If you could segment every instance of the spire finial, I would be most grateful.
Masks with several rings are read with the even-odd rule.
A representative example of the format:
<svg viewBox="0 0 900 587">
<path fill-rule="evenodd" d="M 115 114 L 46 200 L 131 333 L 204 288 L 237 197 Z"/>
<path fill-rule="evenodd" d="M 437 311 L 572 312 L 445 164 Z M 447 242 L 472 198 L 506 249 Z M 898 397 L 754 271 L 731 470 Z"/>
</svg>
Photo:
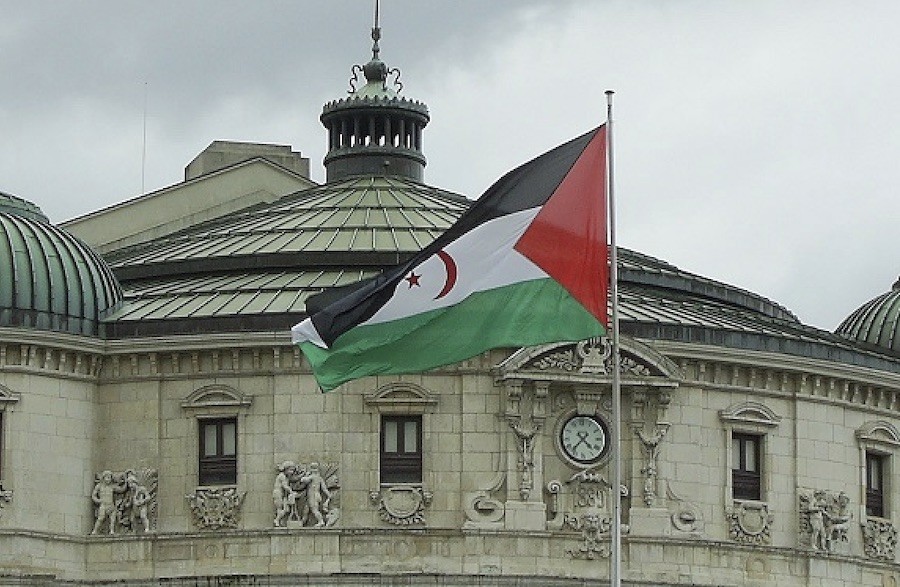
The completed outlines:
<svg viewBox="0 0 900 587">
<path fill-rule="evenodd" d="M 373 60 L 378 60 L 380 50 L 378 42 L 379 42 L 381 35 L 381 29 L 379 23 L 379 16 L 380 0 L 375 0 L 374 26 L 373 26 L 371 35 L 373 40 Z"/>
</svg>

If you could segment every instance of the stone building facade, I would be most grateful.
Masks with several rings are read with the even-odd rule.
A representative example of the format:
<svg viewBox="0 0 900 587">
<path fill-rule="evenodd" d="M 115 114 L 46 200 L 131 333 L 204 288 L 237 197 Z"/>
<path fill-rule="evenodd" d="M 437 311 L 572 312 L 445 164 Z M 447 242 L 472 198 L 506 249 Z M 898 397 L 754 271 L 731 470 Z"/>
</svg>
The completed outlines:
<svg viewBox="0 0 900 587">
<path fill-rule="evenodd" d="M 217 197 L 185 227 L 166 216 L 164 231 L 143 225 L 99 244 L 104 258 L 44 218 L 37 206 L 3 193 L 0 204 L 0 585 L 318 585 L 322 584 L 559 585 L 602 584 L 609 574 L 612 490 L 623 494 L 623 575 L 626 585 L 890 586 L 900 580 L 896 548 L 900 508 L 900 337 L 896 336 L 900 286 L 864 305 L 833 333 L 805 326 L 779 304 L 635 252 L 621 251 L 623 487 L 610 486 L 611 354 L 607 339 L 493 351 L 425 374 L 360 379 L 322 395 L 287 331 L 304 316 L 308 295 L 363 278 L 427 245 L 468 206 L 465 198 L 422 184 L 421 132 L 429 118 L 425 105 L 399 96 L 377 52 L 372 60 L 358 69 L 366 77 L 349 97 L 326 105 L 332 174 L 326 184 L 256 201 L 235 212 Z M 92 223 L 121 223 L 129 214 L 127 204 L 89 215 Z M 191 191 L 229 171 L 227 167 L 189 178 Z"/>
</svg>

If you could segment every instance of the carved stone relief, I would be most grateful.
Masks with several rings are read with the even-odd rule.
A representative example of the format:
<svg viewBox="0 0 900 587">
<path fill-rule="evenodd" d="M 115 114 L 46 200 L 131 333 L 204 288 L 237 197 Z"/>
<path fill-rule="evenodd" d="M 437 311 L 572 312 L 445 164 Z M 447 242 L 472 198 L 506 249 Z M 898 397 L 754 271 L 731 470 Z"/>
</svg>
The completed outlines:
<svg viewBox="0 0 900 587">
<path fill-rule="evenodd" d="M 774 521 L 774 515 L 770 514 L 766 503 L 746 501 L 748 502 L 736 502 L 732 508 L 726 508 L 726 516 L 729 523 L 729 534 L 731 539 L 737 542 L 747 544 L 766 545 L 771 542 L 771 527 Z"/>
<path fill-rule="evenodd" d="M 137 470 L 130 469 L 120 472 L 104 471 L 96 475 L 91 497 L 94 507 L 95 521 L 90 534 L 97 534 L 104 531 L 110 534 L 123 533 L 150 533 L 155 526 L 157 515 L 158 470 L 150 468 Z"/>
<path fill-rule="evenodd" d="M 433 494 L 416 485 L 397 485 L 395 486 L 383 486 L 380 491 L 370 493 L 370 501 L 377 506 L 379 514 L 382 520 L 394 525 L 403 526 L 425 523 L 425 509 L 432 501 Z"/>
<path fill-rule="evenodd" d="M 876 518 L 867 518 L 866 522 L 863 526 L 863 534 L 864 550 L 866 555 L 871 558 L 881 560 L 894 561 L 895 557 L 895 552 L 898 536 L 897 530 L 890 521 Z"/>
<path fill-rule="evenodd" d="M 507 407 L 506 418 L 515 436 L 515 445 L 517 449 L 517 469 L 519 476 L 518 490 L 521 501 L 528 501 L 534 488 L 535 464 L 535 453 L 534 449 L 537 433 L 541 431 L 546 417 L 546 406 L 549 389 L 548 384 L 536 384 L 532 393 L 524 390 L 521 382 L 508 382 L 507 387 Z"/>
<path fill-rule="evenodd" d="M 611 552 L 609 539 L 612 527 L 612 517 L 605 516 L 592 507 L 579 516 L 567 517 L 567 524 L 576 530 L 581 531 L 582 541 L 576 548 L 566 550 L 567 554 L 574 558 L 592 560 L 598 557 L 606 558 L 610 556 Z"/>
<path fill-rule="evenodd" d="M 695 533 L 703 532 L 704 522 L 701 509 L 695 504 L 687 500 L 672 489 L 671 483 L 666 481 L 666 494 L 668 499 L 675 503 L 669 508 L 671 523 L 678 532 Z"/>
<path fill-rule="evenodd" d="M 286 461 L 276 467 L 277 471 L 273 489 L 274 521 L 275 527 L 330 527 L 335 525 L 340 518 L 340 486 L 337 463 L 327 463 L 320 466 L 317 462 L 312 462 L 307 465 L 296 464 L 292 461 Z"/>
<path fill-rule="evenodd" d="M 186 496 L 191 510 L 194 524 L 201 530 L 214 530 L 232 528 L 237 528 L 240 518 L 241 508 L 246 492 L 239 492 L 235 487 L 225 487 L 223 488 L 197 488 L 195 492 Z"/>
<path fill-rule="evenodd" d="M 575 474 L 565 482 L 553 480 L 548 483 L 546 489 L 549 496 L 547 508 L 549 517 L 547 527 L 551 530 L 575 530 L 581 532 L 582 543 L 577 547 L 566 551 L 573 558 L 591 559 L 609 556 L 609 541 L 612 524 L 612 518 L 609 506 L 611 485 L 600 473 L 584 470 Z M 628 492 L 624 485 L 620 489 L 622 496 L 627 496 Z"/>
<path fill-rule="evenodd" d="M 3 509 L 7 505 L 11 502 L 13 493 L 12 490 L 4 490 L 0 485 L 0 517 L 2 517 Z"/>
<path fill-rule="evenodd" d="M 799 520 L 801 545 L 817 550 L 833 553 L 840 544 L 848 542 L 848 531 L 852 515 L 849 508 L 850 498 L 842 491 L 837 493 L 820 490 L 801 490 L 799 494 Z"/>
<path fill-rule="evenodd" d="M 643 493 L 643 502 L 648 507 L 654 507 L 657 499 L 657 481 L 658 473 L 657 464 L 661 441 L 665 436 L 669 427 L 669 423 L 658 423 L 653 434 L 646 434 L 642 428 L 635 429 L 635 432 L 641 442 L 645 457 L 645 465 L 641 468 L 641 472 L 644 476 Z"/>
<path fill-rule="evenodd" d="M 505 484 L 506 476 L 501 470 L 493 478 L 477 491 L 465 494 L 464 501 L 467 520 L 463 526 L 468 528 L 491 527 L 500 523 L 505 514 L 505 505 L 503 501 L 493 498 L 491 494 L 500 490 Z"/>
<path fill-rule="evenodd" d="M 556 349 L 534 358 L 526 364 L 524 368 L 546 371 L 558 371 L 607 375 L 612 373 L 613 369 L 612 362 L 611 341 L 603 336 L 582 341 L 576 344 Z M 620 358 L 621 367 L 620 374 L 642 377 L 662 374 L 656 369 L 651 367 L 635 356 L 623 351 Z"/>
</svg>

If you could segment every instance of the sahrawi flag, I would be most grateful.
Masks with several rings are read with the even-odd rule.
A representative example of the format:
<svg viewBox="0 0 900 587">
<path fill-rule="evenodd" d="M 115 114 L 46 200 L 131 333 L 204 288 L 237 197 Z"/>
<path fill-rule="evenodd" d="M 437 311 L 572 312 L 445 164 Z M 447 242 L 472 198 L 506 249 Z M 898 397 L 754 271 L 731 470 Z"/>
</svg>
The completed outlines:
<svg viewBox="0 0 900 587">
<path fill-rule="evenodd" d="M 418 372 L 468 359 L 491 348 L 527 346 L 560 341 L 576 341 L 604 334 L 607 321 L 606 158 L 605 125 L 547 152 L 503 176 L 478 200 L 448 230 L 409 261 L 384 272 L 317 310 L 329 292 L 307 302 L 310 317 L 292 328 L 293 338 L 307 357 L 323 392 L 333 389 L 345 382 L 370 375 Z"/>
</svg>

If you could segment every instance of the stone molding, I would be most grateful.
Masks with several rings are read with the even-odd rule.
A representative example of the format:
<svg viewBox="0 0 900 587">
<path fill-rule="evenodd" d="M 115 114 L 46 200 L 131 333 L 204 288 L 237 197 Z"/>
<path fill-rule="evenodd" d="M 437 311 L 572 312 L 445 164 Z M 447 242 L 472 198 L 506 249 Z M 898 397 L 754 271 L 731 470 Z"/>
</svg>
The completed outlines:
<svg viewBox="0 0 900 587">
<path fill-rule="evenodd" d="M 438 397 L 422 386 L 407 382 L 394 382 L 382 386 L 373 392 L 364 396 L 364 400 L 366 404 L 375 408 L 379 413 L 396 414 L 422 414 L 433 409 L 438 404 Z"/>
<path fill-rule="evenodd" d="M 0 372 L 13 372 L 34 373 L 84 381 L 85 380 L 94 381 L 99 377 L 102 365 L 102 355 L 98 353 L 69 348 L 63 348 L 50 344 L 8 343 L 0 342 Z"/>
<path fill-rule="evenodd" d="M 243 394 L 235 388 L 222 384 L 214 384 L 202 387 L 191 393 L 186 399 L 181 402 L 182 409 L 228 408 L 248 408 L 252 403 L 252 396 L 247 396 Z"/>
<path fill-rule="evenodd" d="M 860 377 L 860 371 L 827 369 L 828 365 L 823 365 L 823 373 L 811 372 L 815 364 L 785 364 L 782 357 L 764 354 L 769 361 L 755 364 L 730 356 L 720 361 L 709 357 L 687 356 L 680 349 L 670 349 L 685 376 L 685 382 L 720 391 L 748 393 L 788 398 L 794 401 L 811 401 L 835 405 L 854 405 L 875 413 L 895 415 L 900 409 L 900 379 L 889 376 L 879 377 Z M 748 352 L 747 356 L 755 356 Z"/>
<path fill-rule="evenodd" d="M 782 418 L 769 408 L 762 403 L 750 401 L 747 401 L 732 405 L 725 409 L 719 411 L 719 417 L 721 421 L 733 424 L 772 427 L 776 427 L 780 422 Z"/>
<path fill-rule="evenodd" d="M 855 433 L 856 438 L 860 441 L 872 444 L 882 445 L 887 448 L 895 448 L 900 447 L 900 433 L 894 425 L 887 421 L 882 420 L 867 422 L 858 428 Z"/>
<path fill-rule="evenodd" d="M 299 347 L 286 345 L 267 345 L 253 346 L 252 340 L 235 341 L 234 345 L 226 348 L 215 347 L 194 349 L 181 347 L 178 351 L 164 349 L 124 353 L 111 353 L 104 357 L 104 364 L 101 376 L 101 381 L 132 381 L 148 379 L 174 379 L 213 375 L 293 373 L 308 372 L 305 368 Z"/>
<path fill-rule="evenodd" d="M 21 394 L 14 392 L 10 389 L 2 384 L 0 384 L 0 412 L 4 411 L 7 406 L 11 406 L 18 402 L 21 398 Z"/>
</svg>

